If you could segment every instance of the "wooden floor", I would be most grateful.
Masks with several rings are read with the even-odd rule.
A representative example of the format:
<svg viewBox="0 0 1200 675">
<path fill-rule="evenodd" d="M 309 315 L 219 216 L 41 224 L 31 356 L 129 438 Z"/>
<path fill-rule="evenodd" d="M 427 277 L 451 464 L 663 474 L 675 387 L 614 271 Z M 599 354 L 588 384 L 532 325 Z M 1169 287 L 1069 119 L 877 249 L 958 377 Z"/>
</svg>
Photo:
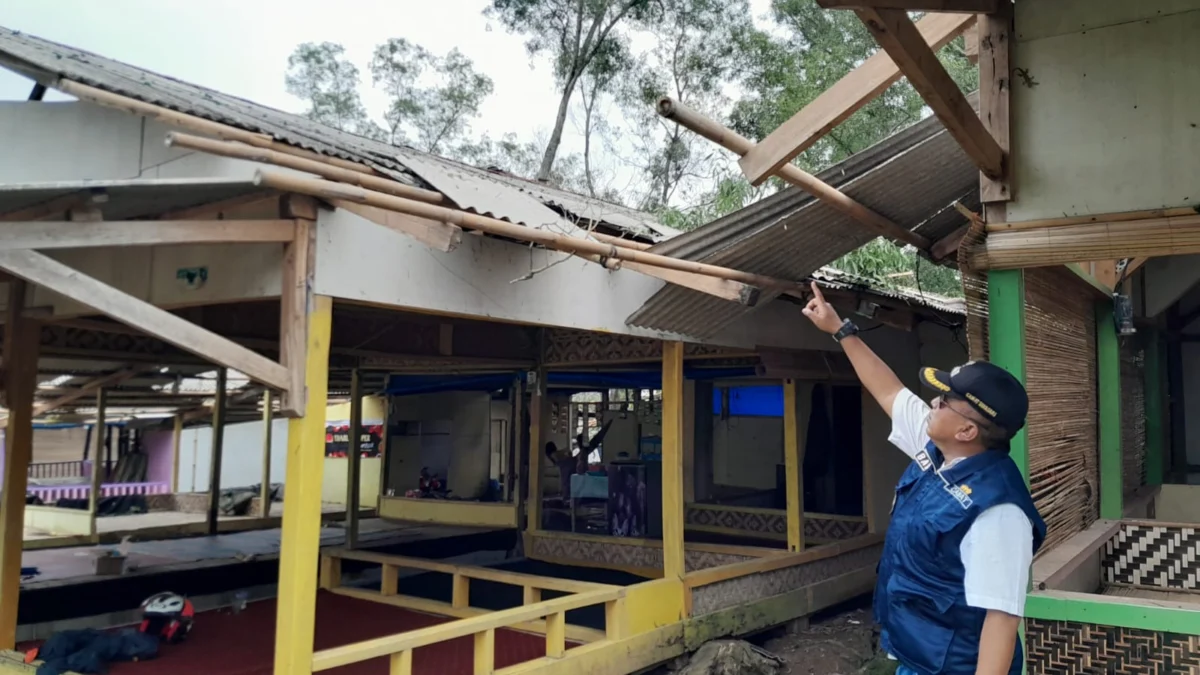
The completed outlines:
<svg viewBox="0 0 1200 675">
<path fill-rule="evenodd" d="M 116 532 L 129 532 L 137 530 L 208 522 L 206 513 L 188 513 L 176 511 L 155 511 L 147 513 L 103 517 L 97 518 L 97 528 L 101 534 Z M 24 540 L 29 541 L 53 538 L 58 536 L 45 531 L 27 527 L 24 531 Z M 258 518 L 258 513 L 242 516 L 220 515 L 219 521 L 243 521 Z M 326 503 L 322 505 L 322 513 L 339 513 L 345 510 L 345 505 Z M 283 502 L 274 502 L 268 516 L 279 517 L 283 514 Z"/>
<path fill-rule="evenodd" d="M 137 573 L 150 573 L 183 565 L 228 562 L 242 562 L 279 554 L 281 529 L 275 528 L 201 537 L 127 543 L 128 563 Z M 21 584 L 23 589 L 30 590 L 51 585 L 85 582 L 100 579 L 94 572 L 94 557 L 103 551 L 123 548 L 115 546 L 87 546 L 29 551 L 24 552 L 21 563 L 25 567 L 37 567 L 41 574 Z M 360 521 L 360 541 L 363 545 L 380 546 L 484 532 L 484 529 L 434 525 L 400 523 L 372 518 Z M 321 530 L 321 546 L 341 546 L 345 539 L 344 528 L 326 526 Z"/>
<path fill-rule="evenodd" d="M 163 646 L 157 659 L 135 663 L 114 663 L 109 672 L 114 675 L 272 675 L 277 604 L 272 600 L 250 603 L 244 611 L 234 614 L 227 610 L 198 614 L 190 637 L 183 644 Z M 315 645 L 318 650 L 422 628 L 452 620 L 446 618 L 321 592 L 318 597 Z M 474 643 L 471 636 L 415 650 L 413 671 L 414 675 L 472 675 Z M 545 653 L 545 636 L 498 629 L 495 635 L 495 667 L 500 668 L 542 657 Z M 383 657 L 329 671 L 338 675 L 388 675 L 387 659 Z M 21 645 L 22 650 L 34 645 Z"/>
</svg>

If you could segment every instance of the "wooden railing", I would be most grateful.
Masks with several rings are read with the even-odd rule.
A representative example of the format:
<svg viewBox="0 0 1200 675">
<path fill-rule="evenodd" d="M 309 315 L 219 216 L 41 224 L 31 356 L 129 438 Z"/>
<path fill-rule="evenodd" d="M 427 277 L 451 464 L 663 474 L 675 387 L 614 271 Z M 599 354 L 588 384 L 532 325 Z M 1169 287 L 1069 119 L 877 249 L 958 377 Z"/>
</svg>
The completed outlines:
<svg viewBox="0 0 1200 675">
<path fill-rule="evenodd" d="M 337 594 L 460 618 L 453 622 L 320 651 L 313 655 L 312 671 L 317 672 L 384 656 L 390 657 L 390 675 L 411 675 L 414 649 L 473 635 L 475 647 L 474 675 L 488 675 L 495 672 L 495 632 L 500 629 L 527 630 L 544 633 L 546 637 L 545 659 L 560 659 L 565 655 L 569 636 L 580 642 L 599 642 L 621 639 L 625 623 L 625 587 L 561 579 L 370 552 L 335 549 L 323 553 L 321 561 L 321 587 Z M 411 569 L 452 575 L 452 601 L 448 603 L 397 594 L 399 569 Z M 471 579 L 518 586 L 523 589 L 523 606 L 491 612 L 470 607 L 470 583 Z M 341 564 L 343 560 L 381 564 L 382 574 L 379 591 L 341 586 Z M 601 632 L 567 626 L 566 612 L 597 605 L 605 605 L 605 630 Z M 542 601 L 542 591 L 562 592 L 570 595 Z"/>
<path fill-rule="evenodd" d="M 90 475 L 90 463 L 79 460 L 71 461 L 45 462 L 31 463 L 28 468 L 28 478 L 36 479 L 75 478 L 73 477 L 83 478 Z"/>
</svg>

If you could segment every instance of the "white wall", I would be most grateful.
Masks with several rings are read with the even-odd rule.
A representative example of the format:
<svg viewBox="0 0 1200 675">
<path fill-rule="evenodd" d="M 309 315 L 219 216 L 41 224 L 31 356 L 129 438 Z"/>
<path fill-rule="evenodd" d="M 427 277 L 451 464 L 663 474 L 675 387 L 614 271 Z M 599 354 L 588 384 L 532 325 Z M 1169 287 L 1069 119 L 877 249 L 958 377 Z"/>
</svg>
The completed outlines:
<svg viewBox="0 0 1200 675">
<path fill-rule="evenodd" d="M 1200 175 L 1200 115 L 1200 40 L 1200 0 L 1040 0 L 1016 3 L 1013 67 L 1027 73 L 1038 84 L 1029 87 L 1018 74 L 1013 76 L 1012 125 L 1015 200 L 1008 205 L 1008 219 L 1019 220 L 1194 205 L 1200 202 L 1195 176 Z"/>
<path fill-rule="evenodd" d="M 261 483 L 262 470 L 263 427 L 261 420 L 227 425 L 224 432 L 221 479 L 221 488 L 245 487 Z M 210 470 L 212 435 L 211 426 L 184 429 L 181 440 L 179 475 L 179 492 L 207 491 Z M 286 474 L 288 419 L 277 419 L 272 421 L 271 470 L 271 482 L 283 482 Z"/>
</svg>

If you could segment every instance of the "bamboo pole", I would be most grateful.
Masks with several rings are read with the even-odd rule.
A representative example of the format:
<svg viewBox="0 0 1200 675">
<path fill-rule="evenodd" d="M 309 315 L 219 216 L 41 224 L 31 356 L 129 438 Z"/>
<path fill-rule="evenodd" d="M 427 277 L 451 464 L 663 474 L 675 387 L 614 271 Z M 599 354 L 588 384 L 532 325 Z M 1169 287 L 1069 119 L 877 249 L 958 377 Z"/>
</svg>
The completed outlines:
<svg viewBox="0 0 1200 675">
<path fill-rule="evenodd" d="M 240 141 L 258 147 L 268 148 L 283 153 L 328 163 L 347 170 L 373 175 L 373 170 L 358 163 L 305 150 L 275 141 L 269 135 L 240 129 L 226 124 L 210 121 L 194 115 L 183 113 L 67 79 L 60 79 L 52 86 L 57 90 L 88 102 L 155 119 L 168 125 L 188 129 L 196 132 L 214 135 L 224 139 Z"/>
<path fill-rule="evenodd" d="M 1180 207 L 1182 208 L 1159 209 L 1080 216 L 1024 221 L 991 223 L 987 225 L 988 233 L 1072 226 L 1089 224 L 1098 225 L 1110 223 L 1192 216 L 1200 213 L 1200 209 L 1193 207 Z"/>
<path fill-rule="evenodd" d="M 244 145 L 174 132 L 166 134 L 165 143 L 168 147 L 179 147 L 214 155 L 270 164 L 318 175 L 331 180 L 351 184 L 389 194 L 435 204 L 444 202 L 445 198 L 441 193 L 412 186 L 393 180 L 346 169 L 332 165 L 325 161 L 312 160 L 283 153 L 267 148 Z"/>
<path fill-rule="evenodd" d="M 881 236 L 898 239 L 924 250 L 930 249 L 931 243 L 929 239 L 906 229 L 863 205 L 827 183 L 788 162 L 777 172 L 778 176 L 859 222 L 879 232 Z M 740 156 L 746 155 L 755 144 L 742 136 L 667 96 L 658 101 L 658 114 L 684 127 Z"/>
<path fill-rule="evenodd" d="M 489 234 L 540 244 L 548 248 L 586 256 L 595 255 L 735 281 L 776 290 L 802 292 L 805 284 L 699 262 L 691 261 L 630 249 L 577 237 L 568 236 L 511 223 L 480 215 L 429 204 L 329 181 L 302 178 L 261 170 L 254 176 L 256 185 L 328 199 L 344 199 L 388 210 L 452 223 L 466 229 L 478 230 Z"/>
</svg>

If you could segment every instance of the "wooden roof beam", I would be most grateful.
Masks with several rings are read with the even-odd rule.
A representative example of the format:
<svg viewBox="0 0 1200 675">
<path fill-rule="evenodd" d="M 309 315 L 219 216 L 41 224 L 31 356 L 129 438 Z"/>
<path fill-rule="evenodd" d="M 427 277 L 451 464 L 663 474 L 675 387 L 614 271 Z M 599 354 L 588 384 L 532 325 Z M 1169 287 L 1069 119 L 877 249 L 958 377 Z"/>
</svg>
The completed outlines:
<svg viewBox="0 0 1200 675">
<path fill-rule="evenodd" d="M 868 103 L 876 98 L 902 77 L 902 72 L 886 51 L 879 50 L 858 67 L 825 91 L 745 153 L 738 164 L 751 184 L 759 185 L 796 157 L 802 153 Z M 943 14 L 929 14 L 916 23 L 923 39 L 936 52 L 975 22 L 975 15 Z"/>
<path fill-rule="evenodd" d="M 295 232 L 295 221 L 275 220 L 154 221 L 35 221 L 5 222 L 0 231 L 0 249 L 47 249 L 195 244 L 238 243 L 285 243 L 293 240 Z"/>
<path fill-rule="evenodd" d="M 997 11 L 1001 2 L 1007 2 L 1012 0 L 816 0 L 819 6 L 826 9 L 881 9 L 946 13 L 991 14 Z"/>
<path fill-rule="evenodd" d="M 854 10 L 879 44 L 888 54 L 970 158 L 985 176 L 998 180 L 1004 177 L 1005 153 L 995 138 L 991 135 L 962 92 L 938 59 L 915 25 L 904 10 L 864 8 Z"/>
</svg>

